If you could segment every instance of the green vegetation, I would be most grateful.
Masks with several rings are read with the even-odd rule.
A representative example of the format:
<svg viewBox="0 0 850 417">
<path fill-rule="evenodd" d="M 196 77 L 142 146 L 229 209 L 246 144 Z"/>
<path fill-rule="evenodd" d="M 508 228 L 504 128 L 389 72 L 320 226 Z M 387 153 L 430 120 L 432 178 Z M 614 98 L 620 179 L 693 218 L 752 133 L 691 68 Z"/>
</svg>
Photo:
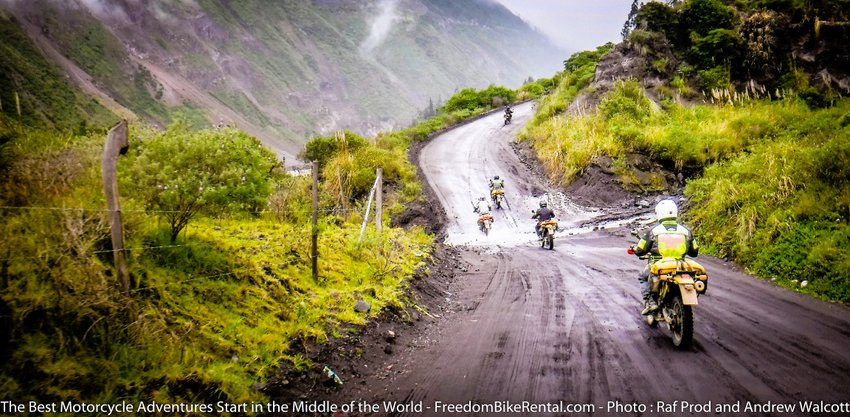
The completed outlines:
<svg viewBox="0 0 850 417">
<path fill-rule="evenodd" d="M 833 108 L 813 111 L 800 101 L 790 99 L 774 103 L 754 103 L 747 106 L 743 115 L 725 121 L 732 129 L 712 142 L 701 144 L 706 148 L 718 148 L 729 153 L 729 144 L 735 141 L 752 143 L 721 163 L 707 166 L 703 176 L 689 183 L 685 191 L 694 207 L 688 214 L 713 254 L 735 258 L 758 275 L 777 279 L 780 283 L 794 288 L 799 281 L 808 280 L 809 284 L 803 291 L 832 300 L 850 301 L 850 192 L 850 122 L 850 100 L 843 100 Z"/>
<path fill-rule="evenodd" d="M 688 84 L 708 93 L 724 90 L 728 91 L 741 90 L 747 84 L 760 86 L 769 91 L 794 89 L 810 103 L 829 103 L 838 97 L 836 90 L 847 90 L 840 83 L 816 74 L 825 70 L 833 72 L 850 64 L 850 46 L 846 41 L 850 27 L 845 23 L 850 16 L 847 11 L 850 3 L 845 0 L 814 1 L 790 0 L 749 1 L 689 0 L 672 6 L 657 2 L 649 2 L 640 9 L 636 17 L 637 28 L 629 37 L 630 46 L 652 61 L 665 60 L 666 71 L 658 71 L 660 75 L 671 75 L 675 73 Z M 817 48 L 804 41 L 816 38 Z M 818 85 L 818 89 L 810 88 L 809 83 Z M 805 59 L 800 59 L 801 55 L 812 55 Z"/>
<path fill-rule="evenodd" d="M 442 113 L 447 113 L 461 111 L 474 111 L 478 109 L 483 109 L 496 108 L 515 101 L 516 97 L 516 92 L 504 87 L 491 85 L 486 89 L 478 91 L 471 88 L 464 89 L 453 96 L 438 110 Z"/>
<path fill-rule="evenodd" d="M 313 281 L 310 268 L 310 178 L 288 176 L 273 167 L 269 152 L 243 133 L 229 129 L 191 133 L 178 125 L 160 133 L 132 128 L 130 154 L 120 161 L 122 204 L 132 284 L 129 300 L 124 298 L 111 271 L 112 252 L 100 174 L 100 159 L 105 135 L 60 134 L 20 127 L 0 118 L 0 160 L 7 175 L 0 179 L 0 240 L 0 336 L 5 341 L 0 348 L 0 397 L 45 402 L 72 400 L 94 402 L 150 400 L 168 403 L 262 400 L 263 393 L 251 387 L 275 375 L 281 365 L 303 371 L 312 365 L 303 353 L 305 344 L 323 343 L 346 328 L 391 310 L 403 315 L 408 278 L 423 267 L 433 239 L 420 229 L 392 229 L 387 218 L 380 237 L 371 225 L 360 242 L 360 213 L 335 202 L 335 196 L 321 193 L 319 281 Z M 185 194 L 205 205 L 175 242 L 173 228 L 158 218 L 168 214 L 180 195 L 171 193 L 172 189 L 205 191 Z M 353 305 L 361 298 L 373 306 L 369 314 L 354 312 Z M 389 186 L 387 200 L 398 211 L 397 190 Z M 389 162 L 384 171 L 392 173 L 396 155 L 373 159 Z M 363 172 L 356 165 L 373 160 L 366 156 L 352 162 L 352 172 Z M 397 181 L 398 175 L 390 173 L 388 181 Z M 149 214 L 147 208 L 165 211 Z"/>
<path fill-rule="evenodd" d="M 270 194 L 272 168 L 277 165 L 276 156 L 261 145 L 257 139 L 235 129 L 215 130 L 191 132 L 182 124 L 174 124 L 165 132 L 146 131 L 139 135 L 141 144 L 132 148 L 128 172 L 123 177 L 124 188 L 138 199 L 144 202 L 145 208 L 161 214 L 169 222 L 171 243 L 176 242 L 178 235 L 198 213 L 214 214 L 221 211 L 233 213 L 260 211 L 265 205 Z"/>
<path fill-rule="evenodd" d="M 593 79 L 597 62 L 607 53 L 614 48 L 614 43 L 608 43 L 592 51 L 583 51 L 574 54 L 564 62 L 565 71 L 551 79 L 557 82 L 557 86 L 551 95 L 543 97 L 534 116 L 527 126 L 537 126 L 564 112 L 568 106 L 584 88 L 588 86 Z"/>
</svg>

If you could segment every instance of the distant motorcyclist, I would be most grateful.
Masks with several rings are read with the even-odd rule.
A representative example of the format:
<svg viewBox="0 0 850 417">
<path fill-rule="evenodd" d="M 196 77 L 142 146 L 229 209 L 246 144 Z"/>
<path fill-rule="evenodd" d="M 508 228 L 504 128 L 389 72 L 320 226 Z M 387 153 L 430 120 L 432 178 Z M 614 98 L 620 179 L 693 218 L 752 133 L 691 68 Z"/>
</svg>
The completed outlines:
<svg viewBox="0 0 850 417">
<path fill-rule="evenodd" d="M 499 175 L 495 175 L 492 179 L 489 180 L 489 186 L 491 193 L 496 190 L 500 190 L 504 189 L 504 182 L 500 177 Z"/>
<path fill-rule="evenodd" d="M 542 222 L 548 221 L 554 219 L 555 215 L 554 211 L 547 207 L 547 202 L 542 200 L 539 204 L 540 208 L 536 211 L 532 217 L 532 219 L 538 219 L 537 223 L 535 226 L 535 232 L 539 239 L 541 237 L 540 230 Z"/>
<path fill-rule="evenodd" d="M 473 211 L 481 216 L 488 214 L 492 208 L 490 204 L 482 194 L 477 201 L 473 205 Z"/>
<path fill-rule="evenodd" d="M 504 117 L 505 121 L 505 125 L 509 124 L 512 118 L 512 114 L 513 112 L 509 105 L 507 105 L 505 111 Z"/>
<path fill-rule="evenodd" d="M 630 247 L 631 252 L 639 256 L 648 255 L 653 263 L 664 257 L 680 259 L 686 256 L 697 257 L 699 247 L 691 231 L 677 222 L 678 209 L 674 201 L 667 199 L 656 204 L 655 211 L 658 224 L 644 232 L 640 241 L 635 245 Z M 658 306 L 655 296 L 651 294 L 651 286 L 649 279 L 651 264 L 648 264 L 638 276 L 641 293 L 645 307 L 640 314 L 645 315 L 657 310 Z"/>
</svg>

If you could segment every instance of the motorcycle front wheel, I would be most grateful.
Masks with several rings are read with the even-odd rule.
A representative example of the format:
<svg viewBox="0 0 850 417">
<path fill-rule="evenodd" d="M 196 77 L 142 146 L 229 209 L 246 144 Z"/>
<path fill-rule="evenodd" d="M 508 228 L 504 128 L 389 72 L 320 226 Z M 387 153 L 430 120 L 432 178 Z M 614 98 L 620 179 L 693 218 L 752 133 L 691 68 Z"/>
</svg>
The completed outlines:
<svg viewBox="0 0 850 417">
<path fill-rule="evenodd" d="M 681 295 L 676 294 L 672 299 L 670 307 L 671 318 L 670 329 L 672 333 L 673 342 L 676 347 L 684 349 L 691 346 L 693 339 L 694 320 L 692 307 L 683 304 Z"/>
</svg>

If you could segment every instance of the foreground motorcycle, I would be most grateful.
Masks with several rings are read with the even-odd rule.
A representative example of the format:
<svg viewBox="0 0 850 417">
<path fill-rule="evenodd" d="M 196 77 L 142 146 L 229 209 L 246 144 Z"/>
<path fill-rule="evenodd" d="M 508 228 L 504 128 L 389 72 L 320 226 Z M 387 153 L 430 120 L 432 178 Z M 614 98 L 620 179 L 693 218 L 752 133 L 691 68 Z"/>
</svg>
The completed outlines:
<svg viewBox="0 0 850 417">
<path fill-rule="evenodd" d="M 491 225 L 494 219 L 492 215 L 486 214 L 482 214 L 484 215 L 479 216 L 478 222 L 479 228 L 482 231 L 487 235 L 491 229 Z"/>
<path fill-rule="evenodd" d="M 644 317 L 649 326 L 656 327 L 659 322 L 664 322 L 671 331 L 674 345 L 680 348 L 687 348 L 693 343 L 694 319 L 693 307 L 698 305 L 697 297 L 706 293 L 708 281 L 708 277 L 704 268 L 698 263 L 691 259 L 662 258 L 652 263 L 651 256 L 639 256 L 640 259 L 648 259 L 651 266 L 650 275 L 651 293 L 657 297 L 658 309 Z M 634 254 L 630 246 L 628 253 Z"/>
<path fill-rule="evenodd" d="M 494 202 L 496 210 L 497 209 L 501 209 L 502 205 L 502 202 L 504 198 L 504 194 L 505 194 L 504 190 L 498 189 L 496 190 L 491 191 L 491 197 Z"/>
<path fill-rule="evenodd" d="M 549 250 L 553 250 L 554 242 L 554 236 L 555 232 L 558 228 L 558 223 L 554 220 L 548 220 L 540 223 L 540 234 L 542 238 L 541 247 L 545 248 L 548 245 Z"/>
</svg>

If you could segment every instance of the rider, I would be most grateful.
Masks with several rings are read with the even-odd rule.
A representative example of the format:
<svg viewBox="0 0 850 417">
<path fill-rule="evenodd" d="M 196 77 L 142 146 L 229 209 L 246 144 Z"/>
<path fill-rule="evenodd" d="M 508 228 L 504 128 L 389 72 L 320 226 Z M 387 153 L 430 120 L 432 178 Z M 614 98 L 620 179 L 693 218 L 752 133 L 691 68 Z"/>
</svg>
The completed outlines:
<svg viewBox="0 0 850 417">
<path fill-rule="evenodd" d="M 639 256 L 648 255 L 653 263 L 663 257 L 672 257 L 680 259 L 687 255 L 693 257 L 697 257 L 699 247 L 690 230 L 677 222 L 678 209 L 674 201 L 667 199 L 656 204 L 655 211 L 658 224 L 646 231 L 640 241 L 636 245 L 629 247 L 630 251 Z M 658 309 L 658 303 L 650 292 L 651 285 L 649 279 L 651 266 L 649 263 L 640 274 L 638 278 L 645 307 L 641 314 L 646 315 Z"/>
<path fill-rule="evenodd" d="M 491 207 L 490 203 L 486 199 L 484 195 L 481 195 L 477 202 L 473 203 L 473 211 L 481 216 L 489 214 Z"/>
<path fill-rule="evenodd" d="M 505 117 L 511 117 L 513 112 L 510 106 L 511 105 L 506 105 L 505 112 Z"/>
<path fill-rule="evenodd" d="M 495 175 L 492 179 L 489 180 L 489 187 L 491 192 L 491 196 L 492 196 L 492 192 L 498 190 L 503 190 L 504 188 L 504 182 L 500 177 L 499 175 Z"/>
<path fill-rule="evenodd" d="M 552 210 L 547 207 L 547 201 L 540 201 L 539 208 L 531 218 L 539 220 L 535 226 L 535 231 L 538 237 L 542 238 L 540 235 L 540 231 L 541 223 L 555 218 L 555 214 Z"/>
</svg>

